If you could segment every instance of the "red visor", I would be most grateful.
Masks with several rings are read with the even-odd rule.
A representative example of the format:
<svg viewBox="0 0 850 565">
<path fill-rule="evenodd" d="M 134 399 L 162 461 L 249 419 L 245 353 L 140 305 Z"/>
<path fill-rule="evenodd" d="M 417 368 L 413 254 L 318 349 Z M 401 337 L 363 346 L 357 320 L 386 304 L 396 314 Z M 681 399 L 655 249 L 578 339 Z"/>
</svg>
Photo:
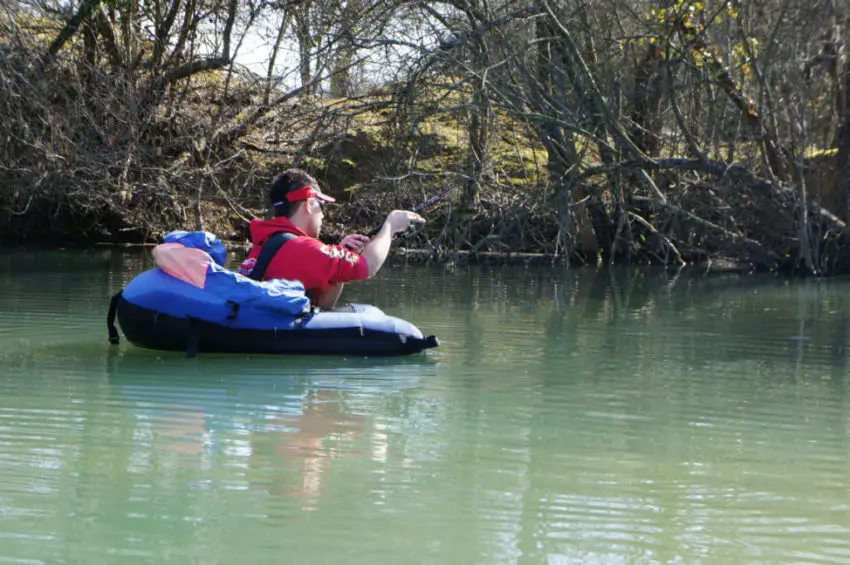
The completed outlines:
<svg viewBox="0 0 850 565">
<path fill-rule="evenodd" d="M 310 197 L 314 197 L 326 202 L 335 202 L 335 199 L 322 193 L 312 186 L 307 186 L 296 190 L 288 192 L 286 195 L 286 201 L 293 202 L 309 199 Z"/>
</svg>

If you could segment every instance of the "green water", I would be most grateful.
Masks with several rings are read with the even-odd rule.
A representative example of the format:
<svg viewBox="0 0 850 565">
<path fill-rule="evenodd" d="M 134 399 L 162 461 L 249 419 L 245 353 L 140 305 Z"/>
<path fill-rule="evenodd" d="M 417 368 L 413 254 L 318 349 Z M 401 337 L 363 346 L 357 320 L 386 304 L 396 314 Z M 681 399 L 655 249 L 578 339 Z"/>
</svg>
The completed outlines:
<svg viewBox="0 0 850 565">
<path fill-rule="evenodd" d="M 108 297 L 149 264 L 146 254 L 110 250 L 36 253 L 5 250 L 0 265 L 0 563 L 850 563 L 850 406 L 847 377 L 850 315 L 850 281 L 788 282 L 769 277 L 709 279 L 674 273 L 506 267 L 390 267 L 372 281 L 349 285 L 344 298 L 377 305 L 441 337 L 439 349 L 399 359 L 201 355 L 198 359 L 107 344 L 105 318 Z"/>
</svg>

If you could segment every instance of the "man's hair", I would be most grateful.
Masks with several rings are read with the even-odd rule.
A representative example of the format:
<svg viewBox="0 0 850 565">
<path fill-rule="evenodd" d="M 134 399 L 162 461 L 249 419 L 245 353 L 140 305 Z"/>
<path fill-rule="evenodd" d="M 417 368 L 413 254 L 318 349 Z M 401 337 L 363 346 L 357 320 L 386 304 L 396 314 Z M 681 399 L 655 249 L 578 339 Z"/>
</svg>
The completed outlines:
<svg viewBox="0 0 850 565">
<path fill-rule="evenodd" d="M 304 171 L 300 169 L 289 169 L 280 174 L 272 183 L 269 188 L 268 194 L 274 217 L 284 216 L 290 218 L 299 202 L 289 202 L 286 198 L 288 193 L 304 187 L 311 186 L 318 189 L 318 183 L 314 178 Z"/>
</svg>

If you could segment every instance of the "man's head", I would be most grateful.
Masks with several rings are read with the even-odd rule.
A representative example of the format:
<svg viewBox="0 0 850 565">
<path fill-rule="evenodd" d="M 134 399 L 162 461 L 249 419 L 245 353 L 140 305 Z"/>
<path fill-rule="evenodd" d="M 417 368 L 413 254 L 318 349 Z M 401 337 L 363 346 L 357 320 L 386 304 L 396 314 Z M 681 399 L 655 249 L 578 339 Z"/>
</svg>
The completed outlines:
<svg viewBox="0 0 850 565">
<path fill-rule="evenodd" d="M 275 217 L 285 216 L 297 227 L 307 235 L 313 237 L 318 237 L 321 228 L 323 217 L 323 208 L 326 202 L 336 202 L 334 199 L 322 193 L 316 180 L 308 174 L 300 169 L 290 169 L 281 174 L 274 180 L 269 189 L 269 196 Z"/>
</svg>

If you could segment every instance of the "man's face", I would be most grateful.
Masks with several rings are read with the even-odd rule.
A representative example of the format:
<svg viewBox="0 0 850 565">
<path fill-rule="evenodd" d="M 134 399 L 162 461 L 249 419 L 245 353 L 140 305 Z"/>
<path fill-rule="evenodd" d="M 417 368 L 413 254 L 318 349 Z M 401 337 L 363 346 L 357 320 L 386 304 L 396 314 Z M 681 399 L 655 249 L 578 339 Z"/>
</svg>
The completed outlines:
<svg viewBox="0 0 850 565">
<path fill-rule="evenodd" d="M 307 209 L 309 213 L 309 217 L 307 235 L 318 239 L 320 233 L 324 216 L 323 208 L 324 209 L 325 202 L 315 197 L 310 197 L 306 203 Z"/>
</svg>

